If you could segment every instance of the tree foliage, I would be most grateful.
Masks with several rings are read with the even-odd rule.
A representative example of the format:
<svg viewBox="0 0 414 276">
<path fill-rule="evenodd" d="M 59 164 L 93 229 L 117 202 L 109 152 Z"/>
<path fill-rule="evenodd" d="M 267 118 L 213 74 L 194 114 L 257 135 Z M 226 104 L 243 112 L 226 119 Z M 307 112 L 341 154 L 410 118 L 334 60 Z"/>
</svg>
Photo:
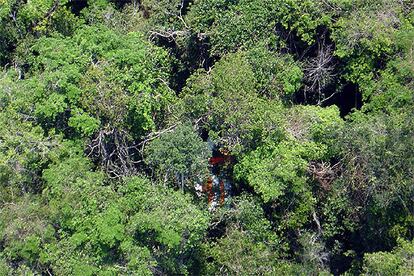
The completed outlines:
<svg viewBox="0 0 414 276">
<path fill-rule="evenodd" d="M 0 275 L 376 275 L 413 275 L 414 208 L 414 6 L 411 0 L 228 0 L 127 0 L 68 1 L 64 0 L 0 0 L 0 236 Z"/>
</svg>

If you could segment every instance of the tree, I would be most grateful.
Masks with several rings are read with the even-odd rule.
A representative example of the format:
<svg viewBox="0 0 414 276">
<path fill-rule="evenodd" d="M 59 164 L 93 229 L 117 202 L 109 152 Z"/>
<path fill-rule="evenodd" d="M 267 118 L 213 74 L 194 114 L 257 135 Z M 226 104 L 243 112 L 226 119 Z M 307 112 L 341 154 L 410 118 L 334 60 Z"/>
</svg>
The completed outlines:
<svg viewBox="0 0 414 276">
<path fill-rule="evenodd" d="M 162 133 L 160 137 L 150 142 L 146 149 L 146 161 L 156 173 L 160 182 L 163 182 L 165 186 L 169 182 L 175 184 L 183 190 L 185 186 L 191 190 L 194 188 L 195 184 L 203 182 L 208 173 L 208 152 L 207 143 L 203 142 L 190 124 L 185 124 L 178 126 L 169 132 Z"/>
<path fill-rule="evenodd" d="M 51 153 L 60 145 L 61 138 L 53 132 L 45 133 L 43 129 L 34 123 L 34 119 L 30 112 L 33 104 L 24 100 L 24 92 L 20 90 L 20 86 L 13 82 L 16 75 L 9 72 L 2 74 L 0 81 L 0 188 L 2 191 L 0 198 L 0 204 L 7 202 L 12 202 L 21 195 L 27 193 L 40 193 L 43 188 L 41 180 L 41 172 L 47 165 L 51 157 Z"/>
<path fill-rule="evenodd" d="M 184 274 L 193 269 L 197 269 L 197 261 L 194 253 L 205 234 L 209 220 L 209 216 L 206 209 L 202 210 L 192 203 L 189 195 L 182 194 L 181 192 L 154 186 L 148 180 L 137 178 L 127 179 L 122 191 L 123 196 L 119 203 L 124 212 L 128 217 L 126 228 L 128 235 L 136 238 L 136 243 L 146 245 L 150 250 L 152 257 L 156 260 L 158 264 L 155 270 L 170 274 Z"/>
<path fill-rule="evenodd" d="M 190 26 L 198 33 L 208 37 L 211 45 L 211 54 L 218 56 L 223 56 L 231 52 L 237 51 L 241 49 L 248 49 L 255 46 L 258 42 L 273 46 L 278 45 L 282 46 L 286 45 L 279 35 L 283 33 L 295 32 L 303 42 L 310 45 L 314 42 L 317 28 L 330 22 L 329 12 L 327 12 L 326 1 L 303 1 L 299 2 L 291 0 L 253 1 L 232 1 L 228 2 L 220 0 L 210 1 L 202 1 L 194 2 L 186 17 Z"/>
<path fill-rule="evenodd" d="M 301 65 L 293 59 L 293 56 L 286 54 L 281 55 L 276 51 L 272 51 L 263 45 L 260 44 L 251 48 L 246 54 L 248 60 L 252 67 L 257 84 L 256 89 L 260 95 L 270 99 L 279 99 L 288 100 L 301 88 L 303 75 Z"/>
<path fill-rule="evenodd" d="M 168 85 L 169 62 L 165 51 L 150 44 L 138 33 L 131 33 L 127 35 L 118 34 L 103 26 L 79 28 L 74 35 L 66 38 L 58 35 L 38 39 L 30 48 L 28 55 L 21 59 L 29 66 L 24 79 L 18 79 L 7 89 L 18 90 L 19 99 L 13 99 L 13 105 L 24 107 L 37 125 L 41 125 L 45 131 L 53 130 L 68 137 L 81 137 L 89 140 L 89 155 L 113 176 L 129 175 L 135 171 L 135 162 L 138 158 L 133 141 L 162 125 L 167 106 L 173 102 L 175 97 Z M 28 105 L 32 102 L 33 106 Z"/>
<path fill-rule="evenodd" d="M 267 135 L 278 133 L 277 125 L 280 119 L 277 112 L 282 108 L 278 100 L 268 101 L 259 97 L 255 90 L 257 83 L 251 66 L 248 61 L 244 52 L 239 52 L 225 57 L 211 70 L 210 74 L 197 72 L 194 76 L 190 78 L 183 92 L 181 106 L 178 107 L 183 117 L 198 122 L 209 133 L 209 137 L 217 144 L 226 148 L 236 154 L 260 144 L 261 139 Z"/>
<path fill-rule="evenodd" d="M 414 112 L 414 6 L 412 0 L 112 0 L 0 0 L 0 225 L 0 274 L 11 275 L 268 275 L 413 274 L 412 242 L 414 235 Z M 194 193 L 194 185 L 201 183 L 212 173 L 213 191 L 226 194 L 226 204 L 209 209 L 200 193 Z M 223 158 L 232 162 L 215 164 Z"/>
<path fill-rule="evenodd" d="M 0 64 L 3 65 L 15 63 L 15 59 L 13 59 L 13 52 L 33 38 L 56 32 L 66 35 L 72 35 L 75 29 L 83 22 L 74 16 L 67 7 L 70 3 L 66 0 L 38 0 L 29 2 L 14 0 L 5 0 L 1 2 L 3 8 L 0 12 L 0 31 L 2 35 L 2 39 L 0 42 Z"/>
<path fill-rule="evenodd" d="M 1 220 L 0 229 L 0 239 L 2 243 L 3 250 L 0 254 L 0 258 L 5 261 L 5 268 L 17 274 L 19 269 L 28 269 L 37 267 L 41 270 L 46 269 L 47 265 L 44 259 L 45 248 L 46 244 L 55 241 L 55 230 L 49 220 L 49 216 L 48 207 L 39 200 L 39 197 L 27 194 L 12 202 L 2 205 L 0 216 Z M 2 272 L 0 267 L 0 274 Z"/>
<path fill-rule="evenodd" d="M 344 78 L 359 85 L 365 102 L 370 102 L 372 95 L 382 90 L 383 85 L 377 88 L 376 85 L 377 77 L 389 61 L 399 52 L 397 38 L 401 29 L 403 33 L 410 33 L 404 30 L 407 26 L 408 21 L 401 20 L 403 14 L 410 11 L 413 8 L 405 1 L 381 1 L 367 2 L 361 1 L 350 9 L 351 12 L 341 17 L 332 27 L 332 38 L 336 46 L 335 54 L 339 57 L 346 60 Z"/>
<path fill-rule="evenodd" d="M 343 150 L 345 170 L 342 175 L 346 184 L 347 193 L 355 206 L 360 206 L 359 215 L 362 222 L 363 239 L 368 247 L 373 246 L 373 250 L 380 250 L 392 247 L 398 237 L 411 239 L 413 234 L 411 230 L 413 221 L 409 203 L 413 192 L 412 186 L 413 182 L 413 155 L 412 150 L 413 138 L 412 107 L 399 114 L 395 113 L 388 115 L 383 113 L 375 116 L 368 116 L 360 114 L 355 114 L 352 122 L 345 128 L 341 141 Z"/>
<path fill-rule="evenodd" d="M 386 274 L 391 275 L 409 275 L 414 272 L 413 263 L 413 259 L 414 249 L 413 242 L 403 240 L 399 240 L 399 245 L 390 252 L 377 252 L 366 254 L 364 256 L 364 275 Z"/>
<path fill-rule="evenodd" d="M 233 274 L 270 274 L 279 273 L 288 271 L 292 273 L 299 273 L 299 268 L 285 261 L 281 258 L 285 249 L 284 245 L 274 232 L 268 219 L 267 219 L 258 199 L 249 195 L 245 194 L 232 199 L 232 209 L 224 210 L 219 210 L 213 216 L 211 224 L 215 226 L 214 230 L 218 230 L 218 225 L 225 225 L 224 233 L 216 239 L 211 239 L 203 248 L 202 254 L 206 260 L 203 264 L 203 274 L 210 274 L 228 273 Z"/>
</svg>

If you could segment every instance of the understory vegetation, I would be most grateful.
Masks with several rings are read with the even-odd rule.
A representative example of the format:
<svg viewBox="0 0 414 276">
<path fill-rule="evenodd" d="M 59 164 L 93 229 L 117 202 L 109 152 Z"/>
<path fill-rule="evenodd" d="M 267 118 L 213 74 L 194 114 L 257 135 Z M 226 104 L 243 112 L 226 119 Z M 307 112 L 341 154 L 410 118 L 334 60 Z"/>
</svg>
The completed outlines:
<svg viewBox="0 0 414 276">
<path fill-rule="evenodd" d="M 0 0 L 0 236 L 0 275 L 395 275 L 414 275 L 414 1 L 408 0 Z M 226 161 L 226 172 L 232 186 L 218 204 L 213 205 L 204 185 L 212 174 L 211 158 L 218 154 Z"/>
</svg>

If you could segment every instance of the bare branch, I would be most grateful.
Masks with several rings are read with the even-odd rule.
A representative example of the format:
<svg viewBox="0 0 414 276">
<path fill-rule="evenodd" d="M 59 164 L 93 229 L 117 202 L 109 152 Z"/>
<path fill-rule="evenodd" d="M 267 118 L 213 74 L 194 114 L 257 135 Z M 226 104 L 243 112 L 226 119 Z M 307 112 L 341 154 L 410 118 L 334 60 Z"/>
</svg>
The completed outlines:
<svg viewBox="0 0 414 276">
<path fill-rule="evenodd" d="M 319 43 L 317 56 L 307 61 L 304 68 L 305 78 L 306 83 L 305 90 L 306 93 L 311 93 L 317 97 L 317 102 L 319 106 L 322 102 L 326 100 L 325 92 L 324 91 L 331 82 L 335 75 L 334 72 L 333 55 L 331 46 L 326 46 L 322 43 Z"/>
</svg>

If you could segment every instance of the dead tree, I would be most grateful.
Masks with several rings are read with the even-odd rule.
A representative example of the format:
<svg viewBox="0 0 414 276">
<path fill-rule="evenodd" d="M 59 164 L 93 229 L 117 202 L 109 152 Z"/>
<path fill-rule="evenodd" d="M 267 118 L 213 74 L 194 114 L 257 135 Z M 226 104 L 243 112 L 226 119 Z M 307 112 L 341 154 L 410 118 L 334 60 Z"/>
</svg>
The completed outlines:
<svg viewBox="0 0 414 276">
<path fill-rule="evenodd" d="M 335 95 L 335 92 L 328 96 L 326 93 L 326 89 L 332 82 L 335 75 L 334 73 L 335 67 L 333 60 L 333 51 L 331 45 L 326 45 L 323 41 L 318 43 L 318 48 L 316 57 L 311 58 L 305 62 L 304 75 L 305 73 L 305 83 L 306 83 L 304 92 L 305 100 L 310 96 L 314 99 L 316 96 L 317 104 L 320 105 L 334 95 Z"/>
<path fill-rule="evenodd" d="M 318 182 L 324 191 L 328 191 L 331 189 L 331 185 L 335 179 L 337 179 L 341 169 L 341 163 L 339 162 L 333 165 L 330 164 L 325 162 L 319 162 L 313 161 L 309 163 L 308 168 L 308 173 L 310 173 L 314 179 Z"/>
<path fill-rule="evenodd" d="M 110 177 L 119 178 L 132 175 L 137 172 L 136 164 L 141 162 L 138 156 L 138 150 L 136 145 L 129 139 L 128 134 L 125 130 L 121 130 L 113 128 L 107 128 L 101 130 L 96 134 L 94 139 L 91 140 L 86 150 L 87 155 L 98 164 L 100 164 Z"/>
</svg>

